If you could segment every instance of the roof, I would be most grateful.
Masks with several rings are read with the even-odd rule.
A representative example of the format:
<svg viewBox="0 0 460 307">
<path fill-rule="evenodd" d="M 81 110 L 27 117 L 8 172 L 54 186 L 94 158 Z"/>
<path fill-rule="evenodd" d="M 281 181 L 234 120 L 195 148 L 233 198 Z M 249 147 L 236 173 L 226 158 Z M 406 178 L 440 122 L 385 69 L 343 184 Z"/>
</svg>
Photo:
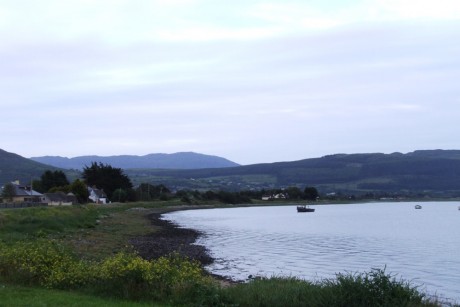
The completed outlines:
<svg viewBox="0 0 460 307">
<path fill-rule="evenodd" d="M 15 196 L 40 196 L 44 195 L 36 191 L 32 190 L 30 186 L 21 185 L 17 182 L 11 182 L 11 183 L 15 189 Z"/>
<path fill-rule="evenodd" d="M 57 192 L 55 193 L 44 193 L 45 197 L 51 201 L 56 202 L 66 202 L 70 201 L 66 194 L 63 192 Z"/>
<path fill-rule="evenodd" d="M 93 192 L 98 198 L 106 198 L 107 196 L 103 190 L 101 189 L 100 191 L 100 189 L 88 187 L 88 189 L 89 193 Z"/>
</svg>

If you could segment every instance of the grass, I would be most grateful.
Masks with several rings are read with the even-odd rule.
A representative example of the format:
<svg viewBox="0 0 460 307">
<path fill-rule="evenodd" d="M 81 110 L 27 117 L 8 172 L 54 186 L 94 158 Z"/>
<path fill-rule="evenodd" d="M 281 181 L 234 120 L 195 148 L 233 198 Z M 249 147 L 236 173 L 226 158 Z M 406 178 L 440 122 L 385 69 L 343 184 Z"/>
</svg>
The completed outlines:
<svg viewBox="0 0 460 307">
<path fill-rule="evenodd" d="M 144 216 L 153 208 L 159 208 L 160 204 L 146 203 L 135 203 L 131 204 L 117 204 L 106 206 L 85 205 L 85 206 L 8 209 L 0 211 L 0 241 L 9 244 L 24 240 L 34 240 L 38 238 L 51 238 L 61 241 L 73 249 L 82 256 L 98 259 L 108 256 L 128 248 L 128 240 L 133 237 L 148 234 L 155 230 Z"/>
<path fill-rule="evenodd" d="M 155 306 L 162 306 L 149 303 L 145 303 L 110 299 L 87 295 L 69 291 L 53 290 L 40 288 L 19 286 L 4 284 L 0 284 L 0 306 L 61 306 L 78 307 L 82 306 L 91 307 L 107 306 L 120 307 L 132 307 Z"/>
<path fill-rule="evenodd" d="M 318 306 L 319 302 L 316 302 L 316 297 L 318 296 L 320 289 L 312 284 L 307 282 L 292 278 L 271 278 L 269 279 L 256 279 L 246 284 L 240 284 L 224 290 L 224 294 L 227 300 L 235 302 L 237 306 L 296 306 Z"/>
<path fill-rule="evenodd" d="M 0 211 L 0 239 L 4 242 L 14 242 L 20 240 L 32 239 L 38 237 L 45 237 L 49 235 L 71 233 L 78 229 L 85 229 L 94 228 L 99 211 L 95 206 L 74 206 L 65 208 L 64 207 L 50 208 L 44 207 L 36 208 L 8 209 Z"/>
<path fill-rule="evenodd" d="M 66 241 L 80 256 L 92 259 L 101 259 L 120 251 L 130 249 L 128 242 L 130 238 L 143 235 L 155 231 L 148 221 L 145 217 L 147 211 L 141 210 L 128 210 L 119 212 L 105 212 L 98 216 L 97 223 L 94 228 L 88 229 L 86 228 L 80 229 L 74 233 L 66 236 Z"/>
<path fill-rule="evenodd" d="M 356 274 L 338 274 L 335 279 L 327 279 L 316 282 L 305 281 L 294 278 L 271 278 L 267 279 L 261 278 L 256 279 L 247 284 L 243 284 L 223 290 L 227 300 L 241 307 L 248 306 L 286 306 L 339 307 L 353 306 L 357 307 L 380 306 L 423 306 L 428 307 L 441 305 L 437 302 L 429 299 L 415 287 L 403 280 L 398 280 L 383 270 L 372 270 L 371 272 Z"/>
</svg>

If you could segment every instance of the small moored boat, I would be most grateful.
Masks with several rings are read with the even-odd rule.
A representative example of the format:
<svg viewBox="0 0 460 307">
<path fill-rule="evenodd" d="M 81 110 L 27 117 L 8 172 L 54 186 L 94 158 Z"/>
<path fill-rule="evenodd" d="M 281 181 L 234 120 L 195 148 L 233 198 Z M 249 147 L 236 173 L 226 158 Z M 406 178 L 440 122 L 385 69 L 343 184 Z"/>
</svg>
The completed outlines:
<svg viewBox="0 0 460 307">
<path fill-rule="evenodd" d="M 309 208 L 308 206 L 304 205 L 300 206 L 297 206 L 297 212 L 313 212 L 316 210 L 313 208 Z"/>
<path fill-rule="evenodd" d="M 422 209 L 422 206 L 420 205 L 415 205 L 415 209 Z"/>
</svg>

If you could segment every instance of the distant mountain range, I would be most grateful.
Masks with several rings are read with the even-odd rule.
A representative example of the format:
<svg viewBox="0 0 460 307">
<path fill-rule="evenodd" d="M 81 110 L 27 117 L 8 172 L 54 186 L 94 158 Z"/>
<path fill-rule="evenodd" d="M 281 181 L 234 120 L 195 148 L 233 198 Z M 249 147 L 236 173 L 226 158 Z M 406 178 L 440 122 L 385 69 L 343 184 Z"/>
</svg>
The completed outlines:
<svg viewBox="0 0 460 307">
<path fill-rule="evenodd" d="M 399 153 L 388 154 L 376 153 L 354 154 L 338 154 L 290 162 L 281 162 L 241 166 L 222 158 L 191 153 L 181 153 L 169 155 L 156 154 L 144 156 L 144 158 L 163 157 L 163 162 L 144 162 L 142 157 L 124 156 L 105 157 L 89 156 L 75 164 L 60 164 L 53 162 L 57 166 L 78 169 L 93 162 L 100 162 L 124 169 L 135 185 L 142 183 L 164 184 L 172 189 L 227 190 L 257 190 L 295 186 L 299 187 L 314 186 L 322 193 L 366 194 L 375 192 L 456 197 L 460 197 L 460 150 L 421 150 L 405 154 Z M 58 168 L 24 158 L 15 154 L 0 150 L 0 183 L 18 179 L 28 181 L 33 178 L 37 179 L 45 170 Z M 44 157 L 38 161 L 51 163 L 49 159 L 56 161 L 65 161 L 74 159 Z M 69 179 L 79 174 L 75 171 L 65 170 Z M 165 162 L 174 157 L 178 158 L 174 165 Z M 225 167 L 218 167 L 219 163 L 224 163 Z"/>
<path fill-rule="evenodd" d="M 141 156 L 131 155 L 109 156 L 82 156 L 70 158 L 55 156 L 32 157 L 31 160 L 42 163 L 65 169 L 74 169 L 81 170 L 86 166 L 90 166 L 92 162 L 108 164 L 114 167 L 125 169 L 137 169 L 141 168 L 158 169 L 192 169 L 215 168 L 222 168 L 239 166 L 240 165 L 221 157 L 190 152 L 179 152 L 181 153 L 166 154 L 158 153 Z"/>
<path fill-rule="evenodd" d="M 221 189 L 234 190 L 265 189 L 295 186 L 302 188 L 306 186 L 315 186 L 322 193 L 364 194 L 378 191 L 384 193 L 397 193 L 411 195 L 425 195 L 455 197 L 460 197 L 460 150 L 420 150 L 405 154 L 400 153 L 386 154 L 378 153 L 356 154 L 337 154 L 316 158 L 290 162 L 281 162 L 265 164 L 257 164 L 224 169 L 188 170 L 130 170 L 126 172 L 134 182 L 144 181 L 154 183 L 161 183 L 176 189 Z"/>
</svg>

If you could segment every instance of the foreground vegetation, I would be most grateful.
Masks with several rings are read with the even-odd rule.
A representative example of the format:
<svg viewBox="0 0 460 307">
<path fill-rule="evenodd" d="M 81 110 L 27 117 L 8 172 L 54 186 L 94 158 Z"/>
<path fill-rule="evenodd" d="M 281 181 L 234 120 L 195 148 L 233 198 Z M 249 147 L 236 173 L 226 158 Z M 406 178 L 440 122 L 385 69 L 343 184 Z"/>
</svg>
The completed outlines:
<svg viewBox="0 0 460 307">
<path fill-rule="evenodd" d="M 434 306 L 440 305 L 409 283 L 377 269 L 367 273 L 338 275 L 334 278 L 311 282 L 290 278 L 257 278 L 247 283 L 224 287 L 204 271 L 199 264 L 173 254 L 150 261 L 140 258 L 128 245 L 129 238 L 146 234 L 154 231 L 143 216 L 149 212 L 166 210 L 164 202 L 102 206 L 77 206 L 65 208 L 32 208 L 0 211 L 0 301 L 7 306 L 27 305 L 68 306 L 141 306 L 145 305 L 172 306 Z"/>
<path fill-rule="evenodd" d="M 105 298 L 68 291 L 54 290 L 35 287 L 29 287 L 6 284 L 0 284 L 0 306 L 51 306 L 74 307 L 78 307 L 82 306 L 89 307 L 105 306 L 120 307 L 134 307 L 161 306 L 159 305 L 153 305 L 146 302 L 137 302 L 115 299 Z"/>
</svg>

